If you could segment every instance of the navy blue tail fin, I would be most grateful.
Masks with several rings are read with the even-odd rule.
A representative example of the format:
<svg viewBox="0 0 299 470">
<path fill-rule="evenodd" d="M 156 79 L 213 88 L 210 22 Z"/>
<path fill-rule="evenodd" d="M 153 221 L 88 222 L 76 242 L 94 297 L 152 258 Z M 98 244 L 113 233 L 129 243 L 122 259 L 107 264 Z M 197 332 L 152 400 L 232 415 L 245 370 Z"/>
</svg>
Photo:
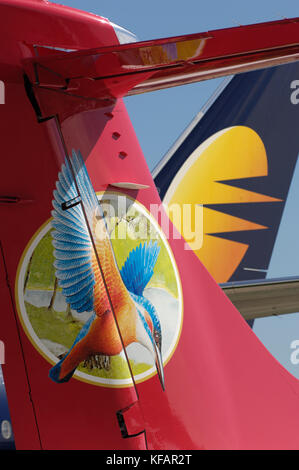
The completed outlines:
<svg viewBox="0 0 299 470">
<path fill-rule="evenodd" d="M 195 125 L 191 125 L 174 149 L 159 165 L 153 174 L 162 200 L 167 203 L 180 187 L 180 196 L 174 202 L 184 203 L 193 202 L 188 200 L 189 191 L 181 192 L 187 173 L 193 171 L 193 179 L 186 180 L 186 189 L 192 180 L 198 185 L 196 203 L 202 205 L 211 219 L 216 220 L 218 213 L 218 222 L 213 224 L 203 222 L 204 235 L 203 246 L 196 254 L 206 265 L 214 254 L 202 251 L 213 238 L 211 247 L 216 246 L 215 237 L 219 246 L 223 243 L 244 247 L 242 254 L 232 270 L 218 279 L 214 276 L 218 282 L 242 281 L 265 278 L 271 257 L 296 163 L 299 149 L 299 62 L 250 72 L 234 76 L 216 99 Z M 199 158 L 206 159 L 211 157 L 206 151 L 206 147 L 233 129 L 242 129 L 240 136 L 245 135 L 232 142 L 231 152 L 239 153 L 239 157 L 232 157 L 227 146 L 221 152 L 221 144 L 217 147 L 219 155 L 215 157 L 213 170 L 204 176 L 200 173 L 196 179 L 194 175 L 199 167 L 206 171 L 206 164 L 195 165 Z M 266 157 L 266 165 L 261 173 L 257 170 L 260 161 L 258 156 L 246 165 L 247 170 L 238 176 L 234 169 L 236 162 L 242 166 L 247 143 L 246 132 L 252 133 L 252 130 L 263 145 Z M 222 263 L 222 256 L 216 256 L 217 262 Z M 219 220 L 225 221 L 225 226 L 221 227 Z M 206 189 L 204 193 L 201 181 Z M 221 194 L 225 195 L 223 200 Z"/>
</svg>

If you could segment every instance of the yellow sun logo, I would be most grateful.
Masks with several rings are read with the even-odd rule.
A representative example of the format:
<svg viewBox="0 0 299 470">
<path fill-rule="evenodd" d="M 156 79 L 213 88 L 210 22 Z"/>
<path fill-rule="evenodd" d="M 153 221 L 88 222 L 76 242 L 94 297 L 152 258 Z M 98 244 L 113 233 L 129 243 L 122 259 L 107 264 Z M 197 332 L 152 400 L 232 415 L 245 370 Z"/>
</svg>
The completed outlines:
<svg viewBox="0 0 299 470">
<path fill-rule="evenodd" d="M 276 202 L 281 200 L 266 195 L 229 185 L 229 181 L 238 179 L 268 176 L 268 161 L 265 147 L 261 139 L 255 131 L 245 126 L 235 126 L 220 131 L 210 137 L 195 150 L 185 162 L 170 185 L 163 201 L 169 208 L 173 203 L 181 206 L 185 204 L 198 205 L 203 205 L 203 242 L 201 248 L 194 251 L 216 281 L 220 283 L 228 281 L 244 257 L 249 245 L 235 241 L 216 237 L 212 234 L 242 231 L 265 230 L 269 228 L 241 218 L 226 214 L 205 206 L 215 204 L 230 204 Z M 176 227 L 179 231 L 181 227 Z"/>
</svg>

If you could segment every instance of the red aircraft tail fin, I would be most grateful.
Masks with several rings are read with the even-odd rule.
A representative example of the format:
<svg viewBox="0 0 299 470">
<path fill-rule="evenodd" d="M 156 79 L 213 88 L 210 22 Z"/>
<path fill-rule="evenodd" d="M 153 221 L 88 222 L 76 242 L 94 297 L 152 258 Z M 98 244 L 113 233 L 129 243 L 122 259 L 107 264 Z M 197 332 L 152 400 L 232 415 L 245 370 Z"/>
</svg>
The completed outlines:
<svg viewBox="0 0 299 470">
<path fill-rule="evenodd" d="M 137 59 L 141 60 L 143 45 L 118 47 L 115 32 L 109 22 L 46 2 L 3 0 L 0 5 L 3 28 L 0 35 L 7 34 L 8 51 L 1 51 L 0 69 L 5 71 L 5 105 L 0 107 L 2 165 L 0 174 L 1 246 L 0 284 L 2 301 L 1 320 L 1 337 L 6 349 L 4 374 L 17 449 L 113 449 L 298 448 L 298 383 L 268 353 L 211 276 L 174 230 L 167 217 L 123 103 L 119 97 L 133 89 L 125 84 L 126 66 L 141 65 L 129 54 L 137 50 Z M 227 36 L 222 30 L 215 41 L 204 35 L 195 36 L 189 44 L 191 52 L 179 54 L 181 44 L 187 46 L 190 39 L 158 41 L 151 50 L 162 54 L 162 69 L 158 71 L 161 59 L 155 57 L 153 71 L 145 54 L 145 71 L 133 71 L 134 86 L 157 73 L 160 85 L 170 70 L 179 70 L 190 78 L 199 65 L 198 50 L 205 42 L 200 54 L 208 52 L 209 42 L 218 48 L 217 62 L 233 62 L 232 50 L 243 65 L 253 51 L 236 50 L 230 40 L 234 33 L 231 29 Z M 268 50 L 278 57 L 285 46 L 284 58 L 293 52 L 298 23 L 294 20 L 253 27 L 249 30 L 236 27 L 235 34 L 247 31 L 258 56 L 269 59 Z M 95 49 L 88 58 L 86 51 L 65 53 L 63 61 L 53 56 L 23 60 L 35 47 L 55 42 L 55 46 L 76 49 L 92 49 L 98 37 L 114 46 L 109 50 Z M 63 68 L 64 61 L 75 61 L 71 76 L 56 68 L 57 63 Z M 97 75 L 101 60 L 108 71 L 118 76 Z M 216 59 L 212 54 L 206 57 L 213 69 Z M 150 264 L 150 275 L 141 276 L 146 270 Z M 17 18 L 19 28 L 11 28 Z M 125 264 L 127 273 L 120 277 Z M 35 66 L 38 77 L 31 73 Z"/>
</svg>

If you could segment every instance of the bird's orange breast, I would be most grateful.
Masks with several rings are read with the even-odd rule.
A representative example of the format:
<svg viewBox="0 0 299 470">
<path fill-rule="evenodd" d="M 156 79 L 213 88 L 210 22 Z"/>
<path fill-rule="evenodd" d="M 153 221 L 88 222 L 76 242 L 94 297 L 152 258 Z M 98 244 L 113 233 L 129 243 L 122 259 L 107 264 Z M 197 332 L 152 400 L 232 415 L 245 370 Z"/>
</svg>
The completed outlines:
<svg viewBox="0 0 299 470">
<path fill-rule="evenodd" d="M 88 343 L 90 350 L 90 354 L 100 354 L 112 356 L 120 353 L 123 349 L 122 340 L 125 348 L 127 346 L 136 340 L 136 313 L 135 306 L 133 303 L 133 309 L 131 305 L 126 305 L 119 309 L 115 312 L 117 321 L 117 325 L 114 316 L 110 309 L 100 316 L 95 319 L 90 328 L 88 335 Z M 117 327 L 118 323 L 119 330 Z"/>
<path fill-rule="evenodd" d="M 111 310 L 111 303 L 116 316 L 120 315 L 120 312 L 124 312 L 129 305 L 133 312 L 134 303 L 121 277 L 114 255 L 109 236 L 106 230 L 104 220 L 97 221 L 94 217 L 93 226 L 94 239 L 96 252 L 92 251 L 92 267 L 95 278 L 94 295 L 94 311 L 98 317 L 102 315 L 108 310 Z M 107 289 L 109 294 L 110 301 L 107 294 Z"/>
</svg>

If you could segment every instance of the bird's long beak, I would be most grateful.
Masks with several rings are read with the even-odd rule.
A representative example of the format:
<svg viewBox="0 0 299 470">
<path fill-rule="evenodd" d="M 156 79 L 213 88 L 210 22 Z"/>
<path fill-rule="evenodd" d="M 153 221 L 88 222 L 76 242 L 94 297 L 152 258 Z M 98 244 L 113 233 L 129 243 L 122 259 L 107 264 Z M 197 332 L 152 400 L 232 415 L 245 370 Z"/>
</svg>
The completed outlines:
<svg viewBox="0 0 299 470">
<path fill-rule="evenodd" d="M 165 391 L 164 371 L 161 353 L 156 343 L 154 341 L 155 355 L 155 363 L 158 375 L 163 391 Z"/>
</svg>

